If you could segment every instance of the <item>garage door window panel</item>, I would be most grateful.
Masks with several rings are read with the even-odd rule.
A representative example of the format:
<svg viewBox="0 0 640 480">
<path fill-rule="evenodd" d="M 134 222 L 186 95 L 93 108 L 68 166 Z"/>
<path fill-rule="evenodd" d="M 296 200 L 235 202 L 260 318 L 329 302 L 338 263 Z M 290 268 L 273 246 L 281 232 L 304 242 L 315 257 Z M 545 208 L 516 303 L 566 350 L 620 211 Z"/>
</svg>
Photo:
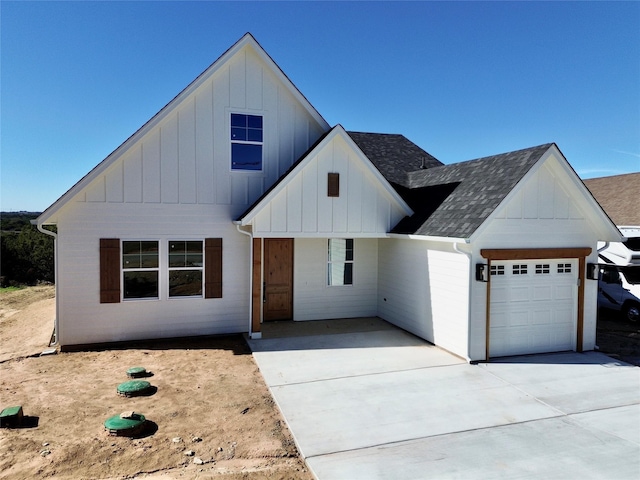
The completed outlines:
<svg viewBox="0 0 640 480">
<path fill-rule="evenodd" d="M 501 276 L 505 275 L 505 269 L 504 265 L 492 265 L 490 271 L 492 276 Z"/>
<path fill-rule="evenodd" d="M 572 273 L 572 265 L 569 263 L 559 263 L 557 266 L 557 273 L 560 274 L 567 274 Z"/>
<path fill-rule="evenodd" d="M 549 274 L 550 272 L 550 264 L 536 264 L 535 268 L 535 272 L 537 275 L 544 274 Z"/>
<path fill-rule="evenodd" d="M 528 271 L 528 265 L 526 264 L 515 264 L 517 265 L 513 265 L 512 271 L 513 275 L 527 275 Z"/>
</svg>

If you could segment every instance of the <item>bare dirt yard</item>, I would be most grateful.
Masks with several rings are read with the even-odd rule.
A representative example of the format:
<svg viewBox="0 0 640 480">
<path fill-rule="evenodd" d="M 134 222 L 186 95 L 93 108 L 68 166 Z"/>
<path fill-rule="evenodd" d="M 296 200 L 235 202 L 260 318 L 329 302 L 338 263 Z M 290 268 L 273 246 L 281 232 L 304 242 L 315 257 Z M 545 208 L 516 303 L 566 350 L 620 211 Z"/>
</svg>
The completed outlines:
<svg viewBox="0 0 640 480">
<path fill-rule="evenodd" d="M 0 293 L 0 409 L 21 404 L 25 415 L 22 428 L 0 428 L 0 479 L 54 478 L 59 479 L 114 479 L 139 478 L 160 480 L 179 479 L 312 479 L 302 460 L 242 337 L 236 336 L 140 343 L 93 351 L 70 352 L 39 356 L 47 348 L 52 333 L 55 305 L 53 286 L 40 286 Z M 136 438 L 109 435 L 102 424 L 107 418 L 131 410 L 142 414 L 148 419 L 148 428 Z M 151 375 L 144 379 L 153 385 L 152 395 L 127 398 L 117 394 L 117 385 L 128 380 L 127 368 L 144 366 Z"/>
</svg>

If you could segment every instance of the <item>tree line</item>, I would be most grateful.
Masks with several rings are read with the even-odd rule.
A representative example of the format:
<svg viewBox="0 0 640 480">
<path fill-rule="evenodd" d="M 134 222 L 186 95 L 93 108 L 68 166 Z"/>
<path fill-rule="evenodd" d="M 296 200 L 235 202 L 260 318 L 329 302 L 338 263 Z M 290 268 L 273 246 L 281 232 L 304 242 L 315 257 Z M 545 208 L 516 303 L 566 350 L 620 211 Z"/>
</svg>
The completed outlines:
<svg viewBox="0 0 640 480">
<path fill-rule="evenodd" d="M 33 285 L 39 282 L 54 282 L 54 238 L 42 233 L 29 222 L 38 217 L 39 213 L 33 212 L 1 212 L 0 217 L 0 286 L 4 287 L 8 286 Z"/>
</svg>

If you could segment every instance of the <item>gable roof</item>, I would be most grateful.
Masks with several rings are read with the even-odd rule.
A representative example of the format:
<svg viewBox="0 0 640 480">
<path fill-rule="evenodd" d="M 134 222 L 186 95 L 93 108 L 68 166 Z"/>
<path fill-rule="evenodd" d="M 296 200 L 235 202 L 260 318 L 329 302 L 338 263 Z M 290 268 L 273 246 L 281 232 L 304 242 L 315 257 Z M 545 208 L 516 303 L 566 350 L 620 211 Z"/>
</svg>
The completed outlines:
<svg viewBox="0 0 640 480">
<path fill-rule="evenodd" d="M 322 127 L 325 131 L 329 129 L 329 125 L 320 114 L 310 103 L 250 33 L 246 34 L 227 50 L 156 114 L 65 193 L 42 213 L 36 221 L 41 225 L 46 224 L 63 205 L 108 168 L 117 160 L 136 142 L 145 135 L 176 109 L 181 103 L 217 72 L 226 65 L 228 61 L 245 47 L 249 47 L 264 61 L 274 74 L 285 86 L 292 95 Z"/>
<path fill-rule="evenodd" d="M 401 134 L 388 134 L 355 132 L 349 131 L 348 134 L 367 157 L 385 177 L 389 181 L 399 185 L 408 186 L 408 173 L 425 168 L 439 167 L 444 164 Z"/>
<path fill-rule="evenodd" d="M 248 225 L 271 200 L 275 196 L 286 187 L 286 186 L 296 175 L 300 171 L 310 162 L 314 155 L 337 136 L 340 136 L 350 145 L 377 180 L 390 197 L 409 215 L 413 212 L 403 198 L 384 176 L 369 160 L 363 153 L 352 139 L 350 134 L 344 130 L 344 128 L 339 124 L 318 139 L 315 144 L 308 149 L 261 197 L 235 220 L 234 223 L 241 225 Z"/>
<path fill-rule="evenodd" d="M 598 202 L 616 225 L 623 226 L 636 226 L 640 225 L 640 209 L 638 206 L 638 199 L 640 199 L 640 173 L 629 174 L 589 179 L 583 181 L 586 186 Z"/>
<path fill-rule="evenodd" d="M 500 204 L 522 178 L 541 158 L 553 144 L 545 144 L 539 146 L 469 161 L 411 172 L 407 175 L 408 186 L 401 185 L 396 188 L 414 211 L 414 216 L 404 218 L 390 233 L 468 239 Z"/>
</svg>

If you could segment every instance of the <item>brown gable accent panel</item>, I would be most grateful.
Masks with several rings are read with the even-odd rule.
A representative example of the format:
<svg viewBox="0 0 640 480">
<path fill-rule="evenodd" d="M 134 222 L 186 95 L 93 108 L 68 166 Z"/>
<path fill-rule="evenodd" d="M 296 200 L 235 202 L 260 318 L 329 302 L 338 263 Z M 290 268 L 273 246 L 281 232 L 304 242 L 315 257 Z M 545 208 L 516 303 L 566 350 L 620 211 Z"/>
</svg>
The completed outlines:
<svg viewBox="0 0 640 480">
<path fill-rule="evenodd" d="M 328 173 L 328 197 L 339 197 L 339 192 L 340 178 L 339 173 Z"/>
<path fill-rule="evenodd" d="M 120 239 L 100 239 L 100 303 L 120 303 Z"/>
<path fill-rule="evenodd" d="M 207 238 L 205 241 L 205 298 L 222 298 L 222 238 Z"/>
</svg>

